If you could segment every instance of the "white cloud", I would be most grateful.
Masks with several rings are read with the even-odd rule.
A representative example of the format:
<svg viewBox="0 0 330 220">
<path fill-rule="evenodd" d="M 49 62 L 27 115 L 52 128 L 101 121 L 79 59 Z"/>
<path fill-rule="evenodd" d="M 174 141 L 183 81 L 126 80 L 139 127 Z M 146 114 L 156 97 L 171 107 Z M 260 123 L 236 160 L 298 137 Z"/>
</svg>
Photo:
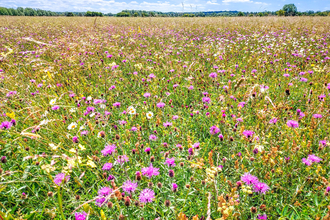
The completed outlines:
<svg viewBox="0 0 330 220">
<path fill-rule="evenodd" d="M 246 0 L 224 0 L 221 2 L 226 3 L 251 3 L 254 1 Z"/>
<path fill-rule="evenodd" d="M 207 1 L 206 5 L 207 4 L 212 5 L 219 5 L 219 4 L 215 2 Z"/>
</svg>

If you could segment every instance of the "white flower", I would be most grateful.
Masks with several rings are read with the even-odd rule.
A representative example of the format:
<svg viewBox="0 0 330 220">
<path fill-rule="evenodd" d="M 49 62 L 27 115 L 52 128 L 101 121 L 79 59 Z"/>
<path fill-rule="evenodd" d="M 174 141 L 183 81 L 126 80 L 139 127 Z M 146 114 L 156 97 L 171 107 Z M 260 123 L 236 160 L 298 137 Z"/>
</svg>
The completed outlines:
<svg viewBox="0 0 330 220">
<path fill-rule="evenodd" d="M 48 104 L 53 105 L 56 103 L 56 102 L 56 98 L 49 101 L 51 102 Z"/>
<path fill-rule="evenodd" d="M 104 104 L 100 104 L 100 106 L 99 106 L 101 109 L 105 109 L 106 107 L 106 105 Z"/>
<path fill-rule="evenodd" d="M 130 106 L 128 109 L 128 113 L 132 115 L 135 115 L 136 113 L 136 109 L 134 107 Z"/>
<path fill-rule="evenodd" d="M 147 118 L 150 119 L 152 118 L 154 114 L 152 112 L 148 112 L 146 115 Z"/>
<path fill-rule="evenodd" d="M 68 111 L 70 111 L 70 113 L 72 113 L 76 112 L 77 108 L 72 108 Z"/>
<path fill-rule="evenodd" d="M 93 113 L 88 116 L 91 117 L 95 116 L 95 113 Z"/>
<path fill-rule="evenodd" d="M 58 146 L 54 145 L 56 144 L 50 143 L 49 146 L 50 146 L 52 150 L 57 150 Z"/>
<path fill-rule="evenodd" d="M 85 129 L 85 126 L 80 126 L 79 130 L 81 130 Z"/>
<path fill-rule="evenodd" d="M 89 96 L 87 98 L 88 101 L 92 100 L 92 98 L 93 97 Z"/>
<path fill-rule="evenodd" d="M 77 127 L 77 123 L 75 122 L 71 123 L 68 127 L 68 130 L 71 130 L 76 128 Z"/>
<path fill-rule="evenodd" d="M 264 150 L 264 146 L 262 145 L 256 145 L 255 147 L 259 150 L 257 151 L 263 152 Z"/>
<path fill-rule="evenodd" d="M 46 119 L 44 120 L 42 120 L 39 125 L 40 126 L 48 124 L 50 121 L 51 120 Z"/>
<path fill-rule="evenodd" d="M 44 114 L 42 116 L 43 118 L 47 116 L 49 112 L 46 110 Z"/>
</svg>

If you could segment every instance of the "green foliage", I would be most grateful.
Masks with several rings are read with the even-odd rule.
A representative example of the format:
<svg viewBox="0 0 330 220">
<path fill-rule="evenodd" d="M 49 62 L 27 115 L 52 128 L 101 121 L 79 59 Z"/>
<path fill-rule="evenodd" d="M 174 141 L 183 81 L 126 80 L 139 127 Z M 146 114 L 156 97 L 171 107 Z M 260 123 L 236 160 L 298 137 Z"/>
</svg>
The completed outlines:
<svg viewBox="0 0 330 220">
<path fill-rule="evenodd" d="M 276 11 L 276 14 L 279 16 L 284 16 L 285 15 L 285 11 L 281 9 L 282 10 Z"/>
<path fill-rule="evenodd" d="M 87 11 L 85 14 L 86 17 L 103 17 L 103 13 L 99 12 Z"/>
<path fill-rule="evenodd" d="M 242 17 L 240 16 L 245 16 L 245 14 L 244 13 L 240 11 L 237 15 L 237 16 Z"/>
<path fill-rule="evenodd" d="M 295 16 L 297 13 L 297 7 L 293 4 L 287 4 L 283 6 L 282 10 L 285 11 L 285 16 Z"/>
</svg>

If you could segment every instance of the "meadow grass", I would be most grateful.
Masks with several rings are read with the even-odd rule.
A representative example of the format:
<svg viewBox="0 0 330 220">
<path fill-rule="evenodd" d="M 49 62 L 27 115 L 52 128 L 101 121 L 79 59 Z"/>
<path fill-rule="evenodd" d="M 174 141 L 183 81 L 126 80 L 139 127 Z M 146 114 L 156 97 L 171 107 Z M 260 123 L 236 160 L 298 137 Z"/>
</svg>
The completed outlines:
<svg viewBox="0 0 330 220">
<path fill-rule="evenodd" d="M 126 18 L 0 17 L 0 219 L 180 219 L 330 219 L 329 193 L 330 189 L 329 131 L 330 81 L 329 53 L 330 43 L 330 17 L 196 18 Z"/>
</svg>

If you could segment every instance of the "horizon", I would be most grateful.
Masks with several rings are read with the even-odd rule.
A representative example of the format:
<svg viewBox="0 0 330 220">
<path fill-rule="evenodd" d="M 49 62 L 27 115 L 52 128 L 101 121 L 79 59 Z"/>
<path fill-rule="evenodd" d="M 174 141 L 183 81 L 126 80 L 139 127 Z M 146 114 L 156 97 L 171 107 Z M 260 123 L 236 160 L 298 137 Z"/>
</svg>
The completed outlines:
<svg viewBox="0 0 330 220">
<path fill-rule="evenodd" d="M 259 0 L 255 1 L 249 0 L 197 0 L 185 1 L 170 0 L 166 1 L 148 0 L 149 1 L 139 0 L 115 2 L 117 0 L 79 0 L 72 2 L 65 0 L 45 0 L 41 1 L 33 0 L 4 0 L 0 3 L 0 7 L 12 8 L 23 7 L 35 8 L 57 12 L 77 12 L 96 11 L 104 13 L 117 13 L 123 10 L 139 10 L 163 12 L 186 12 L 184 13 L 195 12 L 222 11 L 262 12 L 267 11 L 276 11 L 281 9 L 286 4 L 295 4 L 298 10 L 299 11 L 303 12 L 311 10 L 316 11 L 325 11 L 330 10 L 330 1 L 326 0 L 316 0 L 310 1 L 304 0 L 300 1 L 294 0 L 283 0 L 279 1 L 269 0 Z"/>
</svg>

